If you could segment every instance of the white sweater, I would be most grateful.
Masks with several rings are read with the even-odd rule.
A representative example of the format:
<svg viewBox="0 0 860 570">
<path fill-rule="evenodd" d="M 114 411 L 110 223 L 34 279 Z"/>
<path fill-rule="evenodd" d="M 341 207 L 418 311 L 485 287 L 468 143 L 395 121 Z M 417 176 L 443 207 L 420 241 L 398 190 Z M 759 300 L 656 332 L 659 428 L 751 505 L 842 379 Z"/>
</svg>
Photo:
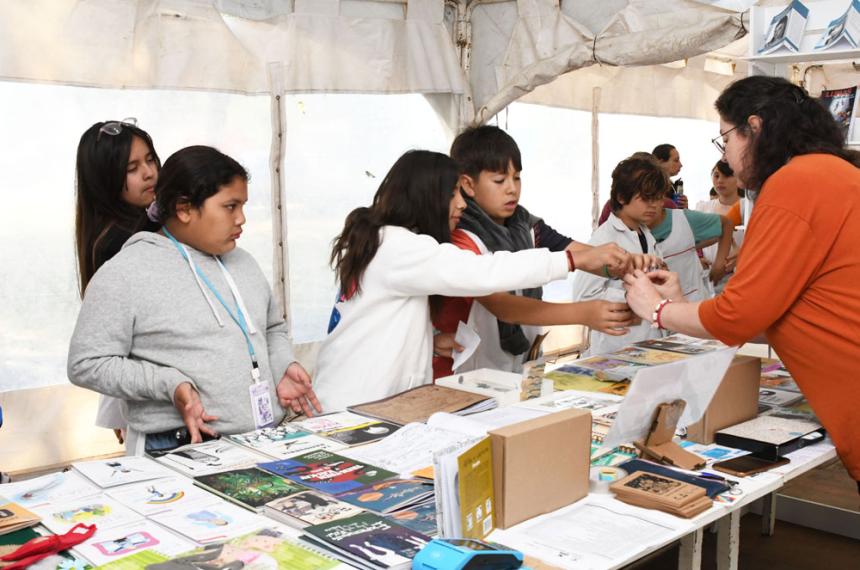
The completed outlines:
<svg viewBox="0 0 860 570">
<path fill-rule="evenodd" d="M 342 317 L 334 331 L 322 342 L 313 386 L 325 412 L 340 410 L 352 405 L 382 398 L 431 381 L 432 333 L 427 296 L 434 294 L 450 296 L 481 296 L 497 292 L 537 286 L 566 277 L 569 268 L 565 252 L 552 253 L 545 249 L 534 249 L 514 253 L 504 252 L 479 256 L 450 244 L 439 244 L 432 237 L 416 234 L 402 227 L 386 226 L 380 230 L 380 247 L 363 275 L 360 294 L 336 305 Z"/>
</svg>

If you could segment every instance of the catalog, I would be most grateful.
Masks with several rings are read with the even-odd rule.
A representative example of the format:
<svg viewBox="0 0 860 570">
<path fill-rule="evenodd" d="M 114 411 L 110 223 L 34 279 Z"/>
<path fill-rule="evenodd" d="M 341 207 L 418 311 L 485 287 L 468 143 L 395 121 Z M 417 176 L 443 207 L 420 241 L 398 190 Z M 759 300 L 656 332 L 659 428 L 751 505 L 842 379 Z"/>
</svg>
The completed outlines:
<svg viewBox="0 0 860 570">
<path fill-rule="evenodd" d="M 196 444 L 192 444 L 184 446 L 163 454 L 159 454 L 155 459 L 159 462 L 184 475 L 192 477 L 252 466 L 261 461 L 266 461 L 267 457 L 254 452 L 247 448 L 224 441 L 217 440 Z"/>
<path fill-rule="evenodd" d="M 182 509 L 189 505 L 202 502 L 212 502 L 211 494 L 195 486 L 192 481 L 184 477 L 174 476 L 135 484 L 112 489 L 105 492 L 109 496 L 140 514 L 146 516 L 178 509 Z"/>
<path fill-rule="evenodd" d="M 847 88 L 822 91 L 818 100 L 829 112 L 839 126 L 843 135 L 844 140 L 850 140 L 852 135 L 851 128 L 854 115 L 857 97 L 857 86 L 852 86 Z"/>
<path fill-rule="evenodd" d="M 758 50 L 758 54 L 767 54 L 784 47 L 793 52 L 799 51 L 808 18 L 809 10 L 805 5 L 798 0 L 794 0 L 785 9 L 772 18 L 763 40 L 762 47 Z"/>
<path fill-rule="evenodd" d="M 207 505 L 198 505 L 179 510 L 153 515 L 152 520 L 194 541 L 202 544 L 224 540 L 255 531 L 271 523 L 267 519 L 242 508 L 213 497 L 214 501 Z"/>
<path fill-rule="evenodd" d="M 95 536 L 73 548 L 74 553 L 89 561 L 94 566 L 101 566 L 115 562 L 136 554 L 142 563 L 144 559 L 152 563 L 161 562 L 165 560 L 195 547 L 195 544 L 147 520 L 143 520 L 127 525 L 105 529 L 99 529 Z"/>
<path fill-rule="evenodd" d="M 308 527 L 305 531 L 308 539 L 314 543 L 333 549 L 348 560 L 358 562 L 362 567 L 369 568 L 398 569 L 408 570 L 412 564 L 412 559 L 431 539 L 427 536 L 392 522 L 378 515 L 367 513 L 350 518 Z"/>
<path fill-rule="evenodd" d="M 316 451 L 288 459 L 258 464 L 259 467 L 277 475 L 287 478 L 307 487 L 334 495 L 338 493 L 355 489 L 377 482 L 396 477 L 395 473 L 367 464 L 325 451 Z"/>
<path fill-rule="evenodd" d="M 36 508 L 32 510 L 42 517 L 42 524 L 55 534 L 64 534 L 78 523 L 95 524 L 101 530 L 143 521 L 143 517 L 104 494 L 75 499 L 60 503 Z"/>
<path fill-rule="evenodd" d="M 283 522 L 295 528 L 303 528 L 310 525 L 314 525 L 351 517 L 366 512 L 362 509 L 338 500 L 329 495 L 310 491 L 306 491 L 288 497 L 277 499 L 266 504 L 263 513 L 270 517 Z"/>
<path fill-rule="evenodd" d="M 836 46 L 841 43 L 846 47 L 857 48 L 860 43 L 860 0 L 852 0 L 845 13 L 830 22 L 828 26 L 815 45 L 815 50 L 826 50 Z"/>
<path fill-rule="evenodd" d="M 102 493 L 101 489 L 74 470 L 63 472 L 55 473 L 24 481 L 0 485 L 0 495 L 27 508 L 46 506 L 67 500 L 70 497 L 83 497 Z"/>
<path fill-rule="evenodd" d="M 200 476 L 194 479 L 197 484 L 217 495 L 251 510 L 258 511 L 267 503 L 276 499 L 289 496 L 305 490 L 302 486 L 266 471 L 253 467 Z"/>
<path fill-rule="evenodd" d="M 149 566 L 149 570 L 173 570 L 181 568 L 217 568 L 236 569 L 243 568 L 249 570 L 261 569 L 324 570 L 347 569 L 345 565 L 318 550 L 299 543 L 286 534 L 282 529 L 272 527 L 260 529 L 244 535 L 236 537 L 222 544 L 215 544 L 189 551 L 173 558 L 168 563 Z"/>
<path fill-rule="evenodd" d="M 101 488 L 107 488 L 130 483 L 172 476 L 172 472 L 148 458 L 133 456 L 126 456 L 112 459 L 74 463 L 73 468 Z"/>
</svg>

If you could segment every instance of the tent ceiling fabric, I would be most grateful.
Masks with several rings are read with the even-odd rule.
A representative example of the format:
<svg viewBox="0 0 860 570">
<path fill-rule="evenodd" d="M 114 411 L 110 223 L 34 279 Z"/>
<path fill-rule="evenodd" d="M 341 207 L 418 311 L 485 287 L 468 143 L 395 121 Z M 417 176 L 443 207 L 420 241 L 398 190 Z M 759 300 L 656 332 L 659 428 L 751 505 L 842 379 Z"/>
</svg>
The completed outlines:
<svg viewBox="0 0 860 570">
<path fill-rule="evenodd" d="M 462 121 L 484 120 L 520 97 L 570 71 L 601 63 L 597 77 L 620 81 L 610 66 L 639 66 L 690 58 L 724 46 L 745 33 L 742 13 L 752 1 L 655 0 L 400 0 L 4 0 L 0 5 L 0 79 L 123 88 L 189 89 L 258 94 L 273 92 L 272 76 L 277 76 L 277 91 L 300 92 L 418 93 L 463 95 Z M 634 72 L 631 77 L 637 90 L 649 82 Z M 673 114 L 673 108 L 657 104 L 662 113 Z M 659 94 L 654 94 L 655 103 L 664 101 Z M 573 106 L 582 106 L 576 95 Z"/>
</svg>

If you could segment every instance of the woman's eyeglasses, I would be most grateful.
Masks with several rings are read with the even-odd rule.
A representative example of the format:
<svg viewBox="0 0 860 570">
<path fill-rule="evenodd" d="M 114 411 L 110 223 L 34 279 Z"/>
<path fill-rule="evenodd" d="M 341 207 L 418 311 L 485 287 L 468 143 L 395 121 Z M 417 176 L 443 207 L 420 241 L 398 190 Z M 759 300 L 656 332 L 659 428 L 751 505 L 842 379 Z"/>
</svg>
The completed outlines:
<svg viewBox="0 0 860 570">
<path fill-rule="evenodd" d="M 119 135 L 122 131 L 124 126 L 129 126 L 136 127 L 137 123 L 137 119 L 133 117 L 123 118 L 121 121 L 114 121 L 106 122 L 99 130 L 97 140 L 99 140 L 102 134 L 113 136 Z"/>
<path fill-rule="evenodd" d="M 714 144 L 721 154 L 724 154 L 726 150 L 725 144 L 722 140 L 726 135 L 735 130 L 739 128 L 739 126 L 736 126 L 724 132 L 721 132 L 718 136 L 710 141 Z"/>
</svg>

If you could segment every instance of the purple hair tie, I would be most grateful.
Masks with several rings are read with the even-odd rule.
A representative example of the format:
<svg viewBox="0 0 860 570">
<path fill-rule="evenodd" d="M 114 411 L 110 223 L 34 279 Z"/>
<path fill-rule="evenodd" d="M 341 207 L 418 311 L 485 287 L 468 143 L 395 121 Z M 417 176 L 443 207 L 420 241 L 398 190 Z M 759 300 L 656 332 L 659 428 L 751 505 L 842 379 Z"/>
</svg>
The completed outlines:
<svg viewBox="0 0 860 570">
<path fill-rule="evenodd" d="M 150 205 L 146 210 L 146 214 L 149 220 L 155 223 L 159 223 L 160 221 L 159 211 L 157 201 L 153 201 Z"/>
</svg>

